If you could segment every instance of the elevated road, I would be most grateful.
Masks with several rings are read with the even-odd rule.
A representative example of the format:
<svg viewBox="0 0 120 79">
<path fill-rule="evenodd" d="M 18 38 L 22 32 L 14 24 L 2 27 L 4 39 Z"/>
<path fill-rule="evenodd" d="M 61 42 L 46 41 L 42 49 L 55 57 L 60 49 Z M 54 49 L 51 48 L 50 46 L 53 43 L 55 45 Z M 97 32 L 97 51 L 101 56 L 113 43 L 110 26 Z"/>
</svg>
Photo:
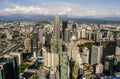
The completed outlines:
<svg viewBox="0 0 120 79">
<path fill-rule="evenodd" d="M 9 48 L 8 49 L 3 51 L 3 52 L 0 53 L 0 56 L 4 56 L 2 55 L 7 54 L 11 52 L 14 52 L 21 47 L 25 46 L 24 45 L 23 41 L 22 43 L 17 44 L 13 45 Z"/>
</svg>

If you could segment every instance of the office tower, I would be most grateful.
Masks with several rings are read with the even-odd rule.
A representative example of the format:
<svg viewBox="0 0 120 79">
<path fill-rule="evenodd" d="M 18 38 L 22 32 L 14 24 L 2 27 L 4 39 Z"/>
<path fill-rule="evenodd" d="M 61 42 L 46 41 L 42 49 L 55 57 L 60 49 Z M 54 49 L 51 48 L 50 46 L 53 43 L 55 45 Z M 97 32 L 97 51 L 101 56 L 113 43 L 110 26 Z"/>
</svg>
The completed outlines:
<svg viewBox="0 0 120 79">
<path fill-rule="evenodd" d="M 78 33 L 75 29 L 75 31 L 72 31 L 72 36 L 76 36 L 76 41 L 78 38 Z"/>
<path fill-rule="evenodd" d="M 78 72 L 79 76 L 78 79 L 83 79 L 83 76 L 84 72 L 83 68 L 80 68 Z"/>
<path fill-rule="evenodd" d="M 46 32 L 45 35 L 44 37 L 43 35 L 43 44 L 45 44 L 45 46 L 50 48 L 51 44 L 51 39 L 55 39 L 56 38 L 52 38 L 52 35 L 50 33 Z M 57 41 L 58 40 L 56 40 L 56 41 Z"/>
<path fill-rule="evenodd" d="M 54 35 L 56 39 L 60 39 L 60 27 L 59 16 L 56 16 L 55 18 L 54 31 Z"/>
<path fill-rule="evenodd" d="M 18 67 L 17 58 L 16 57 L 4 56 L 3 60 L 4 64 L 3 63 L 4 74 L 4 78 L 2 79 L 19 79 L 19 71 Z"/>
<path fill-rule="evenodd" d="M 78 36 L 77 36 L 79 40 L 81 37 L 81 29 L 76 30 L 78 31 Z"/>
<path fill-rule="evenodd" d="M 98 29 L 93 29 L 92 37 L 92 41 L 93 40 L 97 42 L 101 41 L 100 40 L 101 35 L 100 34 L 100 30 Z"/>
<path fill-rule="evenodd" d="M 69 59 L 67 53 L 68 52 L 62 52 L 60 56 L 60 79 L 68 79 L 69 77 L 69 66 L 68 68 L 69 64 L 68 61 Z"/>
<path fill-rule="evenodd" d="M 4 72 L 2 63 L 0 63 L 0 79 L 4 79 Z"/>
<path fill-rule="evenodd" d="M 116 49 L 116 42 L 115 41 L 112 41 L 108 42 L 108 43 L 105 50 L 106 50 L 106 54 L 105 52 L 106 56 L 109 55 L 115 55 Z"/>
<path fill-rule="evenodd" d="M 112 73 L 112 72 L 114 69 L 115 58 L 114 55 L 108 55 L 105 57 L 104 66 L 104 71 Z"/>
<path fill-rule="evenodd" d="M 120 72 L 120 56 L 117 56 L 115 57 L 116 59 L 117 60 L 115 66 L 116 64 L 116 71 L 119 72 Z"/>
<path fill-rule="evenodd" d="M 53 38 L 51 38 L 51 52 L 54 53 L 59 53 L 59 55 L 62 51 L 62 40 L 58 40 Z"/>
<path fill-rule="evenodd" d="M 89 32 L 86 28 L 86 39 L 89 40 Z"/>
<path fill-rule="evenodd" d="M 45 52 L 44 55 L 44 66 L 50 68 L 56 68 L 59 64 L 59 55 L 56 53 Z"/>
<path fill-rule="evenodd" d="M 115 55 L 120 56 L 120 47 L 117 46 L 116 49 Z"/>
<path fill-rule="evenodd" d="M 120 34 L 119 30 L 116 34 L 116 38 L 117 46 L 120 46 Z"/>
<path fill-rule="evenodd" d="M 11 56 L 16 58 L 16 62 L 17 60 L 19 67 L 21 63 L 21 54 L 17 52 L 11 52 L 10 55 Z"/>
<path fill-rule="evenodd" d="M 96 64 L 101 63 L 102 56 L 103 52 L 103 46 L 94 46 L 93 44 L 92 48 L 91 61 L 91 65 L 95 65 Z"/>
<path fill-rule="evenodd" d="M 31 38 L 26 38 L 24 42 L 25 50 L 27 50 L 30 54 L 31 50 Z"/>
<path fill-rule="evenodd" d="M 39 28 L 39 42 L 41 42 L 42 44 L 43 38 L 43 29 L 41 28 Z"/>
<path fill-rule="evenodd" d="M 83 64 L 84 63 L 89 63 L 89 56 L 90 58 L 89 54 L 89 50 L 86 46 L 85 48 L 84 46 L 83 51 L 81 54 Z"/>
<path fill-rule="evenodd" d="M 71 43 L 67 46 L 67 51 L 70 59 L 71 59 L 77 63 L 77 64 L 81 64 L 82 62 L 81 57 L 79 51 L 79 47 L 77 47 L 77 44 L 75 40 L 72 40 L 73 38 L 71 39 Z"/>
<path fill-rule="evenodd" d="M 32 37 L 32 52 L 36 52 L 34 53 L 38 54 L 38 39 L 39 41 L 38 34 L 38 30 L 36 28 L 33 30 Z"/>
<path fill-rule="evenodd" d="M 99 29 L 97 29 L 97 34 L 96 32 L 97 36 L 96 41 L 99 42 L 101 37 L 101 34 Z"/>
<path fill-rule="evenodd" d="M 70 42 L 70 31 L 67 27 L 64 32 L 64 40 L 66 43 Z"/>
<path fill-rule="evenodd" d="M 76 59 L 78 55 L 80 55 L 79 51 L 79 47 L 73 47 L 72 49 L 72 53 L 71 54 L 73 55 L 71 55 L 74 61 L 77 61 L 79 59 Z"/>
<path fill-rule="evenodd" d="M 92 28 L 90 26 L 88 29 L 87 27 L 88 38 L 86 39 L 91 40 L 92 30 Z"/>
<path fill-rule="evenodd" d="M 86 38 L 86 29 L 82 29 L 81 32 L 81 38 L 83 38 L 81 39 Z"/>
<path fill-rule="evenodd" d="M 74 31 L 77 27 L 75 23 L 72 25 L 72 30 Z"/>
<path fill-rule="evenodd" d="M 97 64 L 95 69 L 95 73 L 99 74 L 103 73 L 103 66 L 100 62 L 99 64 Z"/>
<path fill-rule="evenodd" d="M 62 38 L 64 42 L 65 33 L 65 29 L 67 28 L 67 21 L 63 21 L 62 24 Z"/>
<path fill-rule="evenodd" d="M 96 41 L 97 34 L 93 33 L 92 32 L 92 37 L 91 35 L 92 40 Z"/>
</svg>

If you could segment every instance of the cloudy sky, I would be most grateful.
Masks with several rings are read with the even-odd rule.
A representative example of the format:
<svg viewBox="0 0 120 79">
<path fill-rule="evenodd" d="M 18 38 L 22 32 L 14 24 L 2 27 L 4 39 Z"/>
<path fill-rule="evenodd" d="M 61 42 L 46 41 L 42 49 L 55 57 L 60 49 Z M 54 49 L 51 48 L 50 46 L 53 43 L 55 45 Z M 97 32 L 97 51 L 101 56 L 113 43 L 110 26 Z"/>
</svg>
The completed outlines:
<svg viewBox="0 0 120 79">
<path fill-rule="evenodd" d="M 56 14 L 69 16 L 78 17 L 82 17 L 86 16 L 87 18 L 87 16 L 98 17 L 119 16 L 120 18 L 120 0 L 0 0 L 0 15 L 4 15 L 17 14 L 33 14 L 50 15 L 56 15 Z"/>
</svg>

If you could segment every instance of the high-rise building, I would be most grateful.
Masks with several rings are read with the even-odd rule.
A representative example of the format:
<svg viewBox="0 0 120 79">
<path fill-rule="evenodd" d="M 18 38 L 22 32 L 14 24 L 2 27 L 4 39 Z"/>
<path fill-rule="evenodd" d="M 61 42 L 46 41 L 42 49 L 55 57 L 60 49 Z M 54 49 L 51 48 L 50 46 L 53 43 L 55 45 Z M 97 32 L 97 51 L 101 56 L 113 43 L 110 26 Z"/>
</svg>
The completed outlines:
<svg viewBox="0 0 120 79">
<path fill-rule="evenodd" d="M 12 52 L 11 51 L 10 56 L 15 57 L 18 64 L 19 66 L 21 63 L 21 57 L 20 53 L 16 52 Z"/>
<path fill-rule="evenodd" d="M 4 79 L 4 72 L 2 62 L 0 65 L 0 79 Z"/>
<path fill-rule="evenodd" d="M 70 42 L 70 31 L 67 27 L 64 32 L 64 40 L 66 43 Z"/>
<path fill-rule="evenodd" d="M 110 42 L 108 42 L 105 50 L 106 50 L 106 54 L 105 52 L 106 56 L 109 55 L 115 55 L 116 49 L 116 42 L 114 41 Z"/>
<path fill-rule="evenodd" d="M 41 28 L 39 28 L 39 42 L 41 42 L 42 44 L 43 38 L 43 29 Z"/>
<path fill-rule="evenodd" d="M 56 39 L 60 39 L 60 25 L 59 16 L 56 16 L 55 18 L 54 31 L 54 35 Z"/>
<path fill-rule="evenodd" d="M 62 51 L 62 40 L 58 40 L 53 38 L 51 38 L 51 52 L 54 53 L 61 53 Z"/>
<path fill-rule="evenodd" d="M 40 39 L 38 37 L 39 33 L 38 35 L 38 30 L 36 29 L 34 29 L 32 35 L 32 52 L 35 52 L 37 55 L 38 51 L 38 40 Z"/>
<path fill-rule="evenodd" d="M 65 33 L 65 29 L 67 28 L 67 21 L 63 21 L 62 24 L 62 38 L 64 42 Z"/>
<path fill-rule="evenodd" d="M 81 38 L 86 38 L 86 29 L 82 29 L 81 32 Z"/>
<path fill-rule="evenodd" d="M 68 52 L 62 52 L 60 58 L 60 79 L 68 79 L 69 77 L 69 65 L 68 61 L 69 59 L 67 53 Z"/>
<path fill-rule="evenodd" d="M 93 44 L 92 48 L 91 61 L 91 65 L 95 65 L 96 64 L 101 63 L 102 56 L 103 52 L 103 46 L 94 46 Z"/>
<path fill-rule="evenodd" d="M 103 73 L 103 65 L 99 63 L 100 64 L 96 65 L 95 73 L 99 74 Z"/>
<path fill-rule="evenodd" d="M 86 47 L 84 47 L 82 54 L 81 52 L 82 62 L 85 63 L 89 63 L 89 56 L 90 58 L 89 53 L 89 49 Z"/>
<path fill-rule="evenodd" d="M 28 50 L 26 51 L 31 52 L 31 38 L 26 38 L 24 42 L 25 50 Z"/>
<path fill-rule="evenodd" d="M 50 68 L 54 68 L 58 66 L 59 62 L 59 55 L 56 53 L 45 52 L 44 55 L 44 66 Z"/>
<path fill-rule="evenodd" d="M 116 56 L 116 61 L 117 59 L 116 64 L 116 71 L 119 72 L 120 72 L 120 56 Z"/>
<path fill-rule="evenodd" d="M 114 55 L 109 55 L 105 57 L 104 66 L 104 71 L 111 72 L 113 71 L 114 67 L 115 59 Z"/>
<path fill-rule="evenodd" d="M 120 56 L 120 47 L 117 46 L 116 49 L 115 55 Z"/>
<path fill-rule="evenodd" d="M 19 79 L 19 72 L 18 65 L 16 57 L 11 57 L 7 55 L 5 56 L 4 57 L 2 62 L 4 62 L 3 67 L 3 77 L 4 75 L 3 79 Z"/>
</svg>

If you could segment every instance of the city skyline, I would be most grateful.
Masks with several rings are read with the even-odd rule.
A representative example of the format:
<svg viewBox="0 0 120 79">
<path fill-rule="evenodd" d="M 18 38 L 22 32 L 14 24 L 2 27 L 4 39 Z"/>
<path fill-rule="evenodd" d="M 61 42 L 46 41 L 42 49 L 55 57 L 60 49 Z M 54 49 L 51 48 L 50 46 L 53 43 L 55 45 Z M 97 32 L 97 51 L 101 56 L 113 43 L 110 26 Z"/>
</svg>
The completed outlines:
<svg viewBox="0 0 120 79">
<path fill-rule="evenodd" d="M 61 15 L 65 15 L 69 17 L 92 17 L 96 18 L 111 17 L 119 17 L 120 15 L 120 8 L 119 10 L 120 4 L 119 6 L 120 2 L 119 0 L 108 0 L 110 1 L 106 0 L 107 1 L 101 0 L 73 0 L 75 1 L 71 0 L 68 1 L 64 0 L 36 0 L 32 1 L 34 0 L 19 0 L 21 1 L 17 0 L 1 0 L 0 3 L 0 15 L 4 15 L 19 14 L 26 14 L 30 15 L 28 14 L 41 15 L 57 15 L 55 14 Z"/>
</svg>

